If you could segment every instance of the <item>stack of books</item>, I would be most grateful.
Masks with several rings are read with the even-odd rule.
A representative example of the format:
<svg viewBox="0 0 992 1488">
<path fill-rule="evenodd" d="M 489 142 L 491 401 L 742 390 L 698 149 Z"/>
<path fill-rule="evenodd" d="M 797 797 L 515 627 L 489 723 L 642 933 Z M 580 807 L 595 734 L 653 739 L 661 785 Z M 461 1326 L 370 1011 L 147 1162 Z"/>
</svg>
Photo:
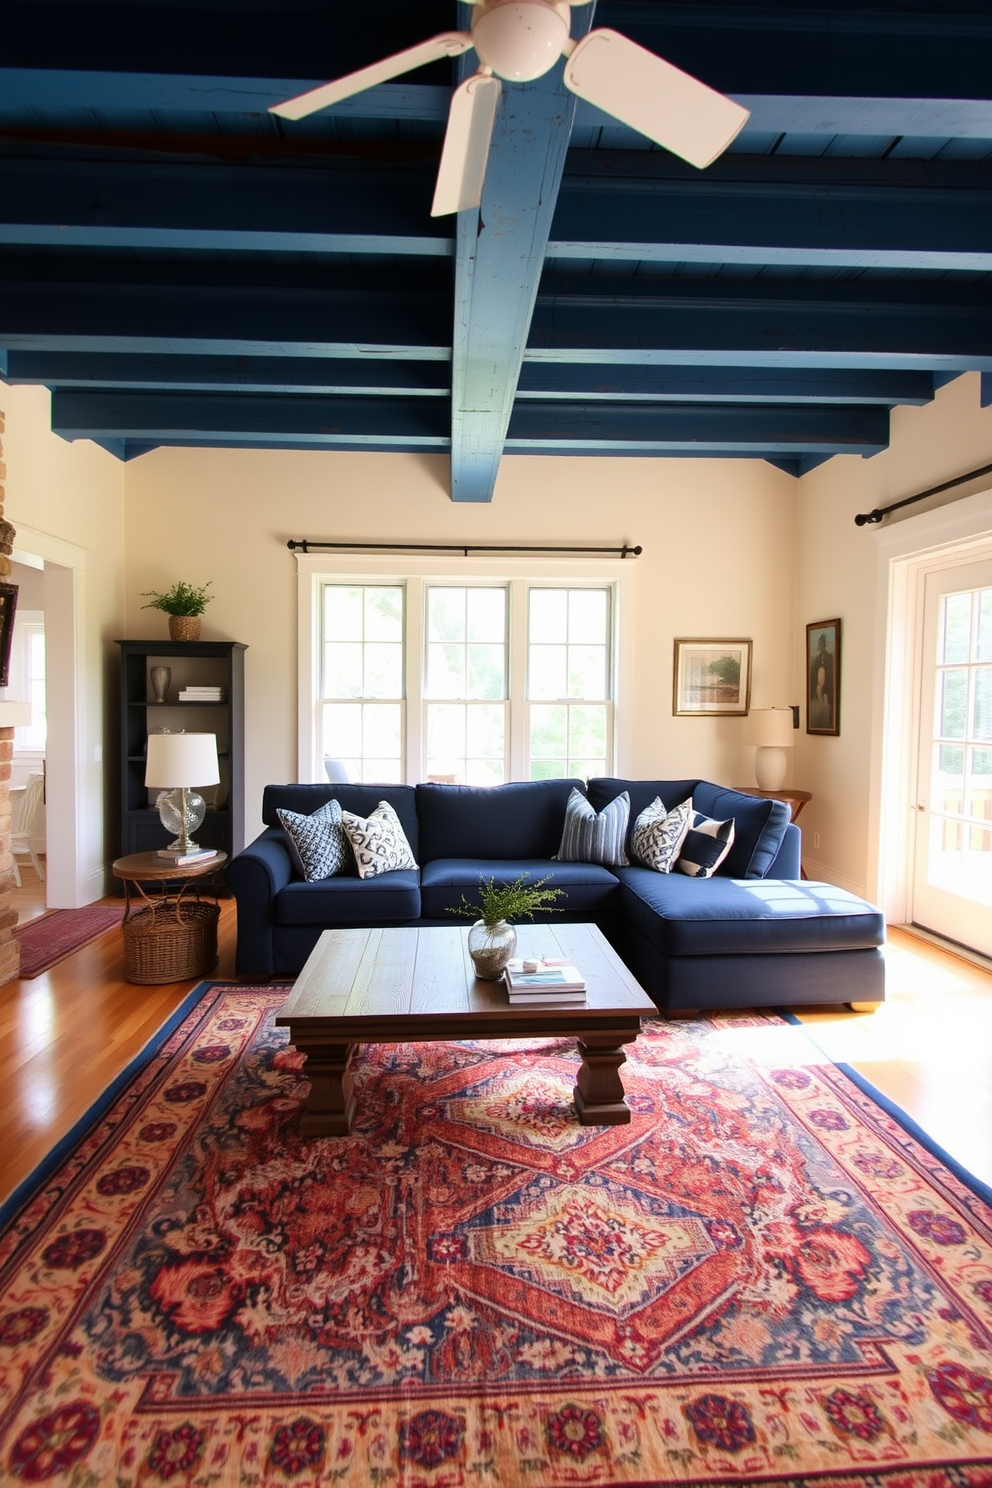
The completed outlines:
<svg viewBox="0 0 992 1488">
<path fill-rule="evenodd" d="M 557 1006 L 571 1005 L 585 1002 L 586 983 L 575 966 L 560 960 L 525 960 L 517 957 L 508 963 L 504 974 L 510 1005 Z"/>
<path fill-rule="evenodd" d="M 186 702 L 226 702 L 226 690 L 220 686 L 200 686 L 188 685 L 179 692 L 179 701 Z"/>
<path fill-rule="evenodd" d="M 219 849 L 201 848 L 192 848 L 189 852 L 185 853 L 174 852 L 168 849 L 159 849 L 157 853 L 158 857 L 177 866 L 184 866 L 205 861 L 209 859 L 218 857 L 220 853 Z"/>
</svg>

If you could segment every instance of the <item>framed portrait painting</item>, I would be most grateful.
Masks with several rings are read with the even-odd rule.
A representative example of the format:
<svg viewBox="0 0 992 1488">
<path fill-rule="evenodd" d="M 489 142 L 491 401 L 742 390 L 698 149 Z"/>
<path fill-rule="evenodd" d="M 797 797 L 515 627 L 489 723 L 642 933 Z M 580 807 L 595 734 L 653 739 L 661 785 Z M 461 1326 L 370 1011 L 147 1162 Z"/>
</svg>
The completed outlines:
<svg viewBox="0 0 992 1488">
<path fill-rule="evenodd" d="M 806 733 L 813 735 L 837 736 L 840 732 L 841 622 L 839 618 L 825 621 L 808 623 L 806 627 L 806 665 L 807 687 L 806 712 Z"/>
<path fill-rule="evenodd" d="M 703 716 L 746 715 L 749 711 L 752 643 L 750 639 L 713 639 L 679 638 L 675 640 L 673 712 L 677 716 Z"/>
</svg>

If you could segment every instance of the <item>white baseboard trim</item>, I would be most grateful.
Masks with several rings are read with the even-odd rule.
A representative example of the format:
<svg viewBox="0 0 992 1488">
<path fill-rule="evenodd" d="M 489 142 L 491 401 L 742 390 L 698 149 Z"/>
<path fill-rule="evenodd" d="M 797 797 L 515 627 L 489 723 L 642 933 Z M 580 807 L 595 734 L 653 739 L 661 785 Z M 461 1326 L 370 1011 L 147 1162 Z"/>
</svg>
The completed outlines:
<svg viewBox="0 0 992 1488">
<path fill-rule="evenodd" d="M 865 881 L 860 881 L 840 872 L 830 865 L 816 861 L 804 854 L 802 865 L 809 879 L 833 884 L 863 898 L 867 898 Z"/>
</svg>

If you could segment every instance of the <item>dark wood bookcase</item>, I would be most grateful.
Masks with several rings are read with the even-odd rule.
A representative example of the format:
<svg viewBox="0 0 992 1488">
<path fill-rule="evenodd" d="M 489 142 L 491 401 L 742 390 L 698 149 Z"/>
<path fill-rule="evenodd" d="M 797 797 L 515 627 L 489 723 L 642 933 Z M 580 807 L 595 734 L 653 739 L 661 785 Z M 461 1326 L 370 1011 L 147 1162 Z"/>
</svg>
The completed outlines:
<svg viewBox="0 0 992 1488">
<path fill-rule="evenodd" d="M 148 733 L 159 730 L 215 733 L 217 737 L 221 784 L 203 791 L 208 810 L 195 838 L 201 846 L 220 849 L 232 856 L 244 846 L 244 662 L 245 644 L 231 641 L 203 641 L 191 642 L 120 640 L 121 656 L 121 856 L 163 848 L 170 839 L 154 804 L 157 793 L 144 783 Z M 190 685 L 216 685 L 224 689 L 224 702 L 179 702 L 179 691 Z M 165 702 L 157 703 L 149 669 L 158 665 L 170 667 L 171 677 Z"/>
</svg>

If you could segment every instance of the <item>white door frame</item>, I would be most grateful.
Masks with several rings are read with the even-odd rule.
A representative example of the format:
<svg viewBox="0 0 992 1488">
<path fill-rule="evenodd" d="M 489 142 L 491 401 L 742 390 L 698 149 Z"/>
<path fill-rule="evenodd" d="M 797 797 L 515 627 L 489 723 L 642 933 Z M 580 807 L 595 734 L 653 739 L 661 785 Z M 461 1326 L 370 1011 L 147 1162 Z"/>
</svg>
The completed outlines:
<svg viewBox="0 0 992 1488">
<path fill-rule="evenodd" d="M 79 782 L 83 779 L 82 740 L 86 737 L 78 679 L 85 674 L 80 620 L 85 584 L 86 550 L 51 535 L 19 525 L 13 559 L 23 562 L 26 555 L 45 561 L 46 688 L 48 728 L 46 751 L 46 901 L 49 908 L 75 908 L 89 904 L 95 896 L 82 862 Z"/>
<path fill-rule="evenodd" d="M 877 569 L 877 609 L 875 673 L 883 682 L 874 692 L 869 796 L 871 818 L 879 824 L 869 851 L 869 895 L 880 905 L 889 923 L 907 924 L 911 905 L 911 856 L 916 826 L 915 799 L 920 677 L 918 661 L 923 618 L 921 577 L 927 570 L 980 556 L 983 549 L 992 546 L 992 493 L 990 489 L 882 528 L 876 533 Z"/>
</svg>

